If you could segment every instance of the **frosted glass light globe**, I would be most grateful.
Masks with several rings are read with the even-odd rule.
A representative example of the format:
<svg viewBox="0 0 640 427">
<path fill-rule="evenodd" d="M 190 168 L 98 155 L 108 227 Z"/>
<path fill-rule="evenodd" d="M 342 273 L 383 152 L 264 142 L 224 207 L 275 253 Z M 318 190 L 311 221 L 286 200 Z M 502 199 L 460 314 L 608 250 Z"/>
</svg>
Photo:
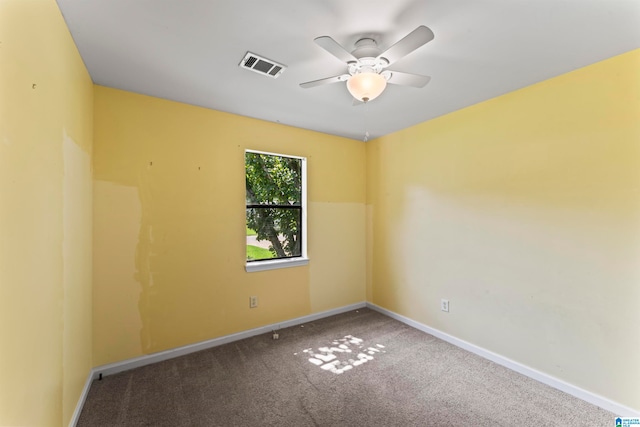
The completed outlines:
<svg viewBox="0 0 640 427">
<path fill-rule="evenodd" d="M 347 87 L 351 95 L 358 100 L 362 102 L 367 102 L 372 100 L 379 96 L 384 90 L 387 84 L 387 80 L 380 74 L 373 72 L 361 72 L 350 77 L 347 83 Z"/>
</svg>

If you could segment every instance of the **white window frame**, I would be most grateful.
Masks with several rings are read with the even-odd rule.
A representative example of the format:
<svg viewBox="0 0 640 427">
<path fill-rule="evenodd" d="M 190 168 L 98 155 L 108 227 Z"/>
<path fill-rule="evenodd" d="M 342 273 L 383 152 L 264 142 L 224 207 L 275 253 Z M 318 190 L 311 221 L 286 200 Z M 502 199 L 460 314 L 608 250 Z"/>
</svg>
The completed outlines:
<svg viewBox="0 0 640 427">
<path fill-rule="evenodd" d="M 242 159 L 246 159 L 246 153 L 252 153 L 291 158 L 297 159 L 301 160 L 301 178 L 302 182 L 301 207 L 301 217 L 302 235 L 301 255 L 296 257 L 281 259 L 246 262 L 246 253 L 245 256 L 245 268 L 246 272 L 255 272 L 308 265 L 309 261 L 307 254 L 307 159 L 303 157 L 285 154 L 246 149 Z M 246 164 L 243 160 L 245 166 L 245 177 L 246 175 Z"/>
</svg>

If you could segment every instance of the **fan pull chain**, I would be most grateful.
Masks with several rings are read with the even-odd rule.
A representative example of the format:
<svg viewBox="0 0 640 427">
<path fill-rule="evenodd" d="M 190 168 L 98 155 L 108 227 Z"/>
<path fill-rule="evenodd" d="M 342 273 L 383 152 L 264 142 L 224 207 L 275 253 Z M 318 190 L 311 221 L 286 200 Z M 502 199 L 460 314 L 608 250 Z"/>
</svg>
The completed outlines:
<svg viewBox="0 0 640 427">
<path fill-rule="evenodd" d="M 368 102 L 365 102 L 364 105 L 364 131 L 365 129 L 364 135 L 363 142 L 367 142 L 369 139 L 370 135 L 368 129 Z"/>
</svg>

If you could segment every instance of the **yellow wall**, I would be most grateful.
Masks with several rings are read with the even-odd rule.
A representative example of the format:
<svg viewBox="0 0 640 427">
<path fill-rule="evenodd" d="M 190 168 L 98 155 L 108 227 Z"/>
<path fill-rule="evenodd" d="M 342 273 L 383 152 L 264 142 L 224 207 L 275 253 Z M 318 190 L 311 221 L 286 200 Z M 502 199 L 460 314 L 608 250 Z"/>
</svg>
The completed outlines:
<svg viewBox="0 0 640 427">
<path fill-rule="evenodd" d="M 628 53 L 365 144 L 354 141 L 92 85 L 54 0 L 1 0 L 0 5 L 0 383 L 0 425 L 58 426 L 69 422 L 90 368 L 361 301 L 367 300 L 630 407 L 640 408 L 640 338 L 637 308 L 640 302 L 640 82 L 640 50 Z M 244 152 L 246 148 L 303 156 L 309 158 L 309 266 L 255 273 L 244 272 Z M 449 315 L 438 311 L 440 297 L 452 301 Z M 259 296 L 259 308 L 248 309 L 248 296 Z"/>
<path fill-rule="evenodd" d="M 92 215 L 91 187 L 92 107 L 93 86 L 54 0 L 1 0 L 0 8 L 0 425 L 58 426 L 68 424 L 92 365 L 91 340 L 91 243 Z"/>
<path fill-rule="evenodd" d="M 94 153 L 94 364 L 100 365 L 196 342 L 362 301 L 365 297 L 365 145 L 360 142 L 97 86 L 94 93 L 95 130 Z M 245 273 L 244 149 L 252 149 L 308 157 L 308 266 L 253 273 Z M 251 310 L 248 303 L 250 295 L 258 295 L 259 307 Z"/>
<path fill-rule="evenodd" d="M 367 202 L 372 235 L 368 237 L 372 279 L 369 290 L 374 303 L 627 406 L 640 409 L 640 315 L 640 72 L 640 49 L 375 140 L 367 146 Z M 450 314 L 439 311 L 440 298 L 450 299 Z"/>
</svg>

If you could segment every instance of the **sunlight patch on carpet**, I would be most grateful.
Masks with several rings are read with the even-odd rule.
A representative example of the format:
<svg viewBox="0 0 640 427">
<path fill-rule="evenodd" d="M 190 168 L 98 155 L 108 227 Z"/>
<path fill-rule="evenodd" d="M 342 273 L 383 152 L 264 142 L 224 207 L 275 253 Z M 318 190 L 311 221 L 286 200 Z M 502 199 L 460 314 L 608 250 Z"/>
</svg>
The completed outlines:
<svg viewBox="0 0 640 427">
<path fill-rule="evenodd" d="M 341 374 L 354 368 L 370 361 L 381 354 L 386 353 L 384 344 L 375 344 L 370 346 L 361 339 L 348 334 L 346 337 L 332 341 L 329 346 L 320 347 L 316 349 L 311 348 L 305 349 L 293 355 L 302 355 L 307 356 L 309 362 L 323 370 L 336 374 Z"/>
</svg>

